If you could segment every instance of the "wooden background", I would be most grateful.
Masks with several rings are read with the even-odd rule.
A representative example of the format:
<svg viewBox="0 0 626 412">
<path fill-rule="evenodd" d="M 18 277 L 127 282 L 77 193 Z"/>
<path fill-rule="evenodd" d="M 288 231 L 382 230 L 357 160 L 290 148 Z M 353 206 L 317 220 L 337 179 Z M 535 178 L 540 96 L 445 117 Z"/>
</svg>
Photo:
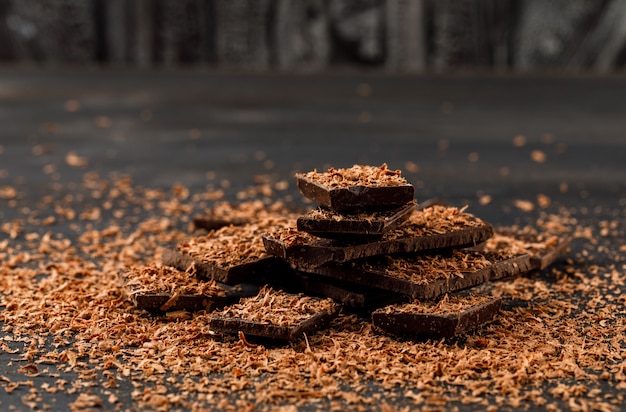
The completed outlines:
<svg viewBox="0 0 626 412">
<path fill-rule="evenodd" d="M 360 67 L 389 71 L 435 71 L 459 68 L 473 68 L 501 70 L 557 70 L 603 72 L 622 70 L 626 61 L 626 0 L 241 0 L 0 0 L 0 59 L 6 63 L 41 63 L 46 65 L 95 64 L 130 67 L 177 67 L 186 65 L 253 70 L 318 70 L 336 67 Z"/>
</svg>

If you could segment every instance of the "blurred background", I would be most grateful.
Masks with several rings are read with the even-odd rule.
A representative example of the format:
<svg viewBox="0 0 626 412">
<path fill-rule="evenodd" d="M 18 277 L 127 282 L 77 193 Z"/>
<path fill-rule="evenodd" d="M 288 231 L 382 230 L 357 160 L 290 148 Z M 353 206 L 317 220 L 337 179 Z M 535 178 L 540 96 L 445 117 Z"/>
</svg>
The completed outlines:
<svg viewBox="0 0 626 412">
<path fill-rule="evenodd" d="M 0 59 L 6 64 L 85 65 L 102 65 L 138 67 L 170 67 L 191 66 L 265 71 L 288 70 L 310 71 L 339 67 L 353 67 L 392 72 L 413 71 L 437 71 L 460 68 L 472 68 L 514 71 L 551 70 L 606 72 L 623 69 L 626 59 L 626 1 L 616 0 L 331 0 L 0 0 Z"/>
</svg>

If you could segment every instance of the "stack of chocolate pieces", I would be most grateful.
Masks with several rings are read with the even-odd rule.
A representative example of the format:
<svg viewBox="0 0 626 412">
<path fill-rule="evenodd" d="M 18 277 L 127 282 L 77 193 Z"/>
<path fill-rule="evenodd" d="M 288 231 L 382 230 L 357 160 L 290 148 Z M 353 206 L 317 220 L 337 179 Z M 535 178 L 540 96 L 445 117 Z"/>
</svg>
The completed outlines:
<svg viewBox="0 0 626 412">
<path fill-rule="evenodd" d="M 295 270 L 295 278 L 306 279 L 300 283 L 304 286 L 316 285 L 317 289 L 306 292 L 323 293 L 322 286 L 333 291 L 329 295 L 347 305 L 361 305 L 373 311 L 371 319 L 377 328 L 391 333 L 431 336 L 449 336 L 456 335 L 491 319 L 499 309 L 499 299 L 481 300 L 473 296 L 445 297 L 449 294 L 492 280 L 512 276 L 530 270 L 530 257 L 526 254 L 501 254 L 465 249 L 481 244 L 493 236 L 493 227 L 481 220 L 456 208 L 435 205 L 427 208 L 417 207 L 414 197 L 414 189 L 398 171 L 389 169 L 384 164 L 380 167 L 356 165 L 348 169 L 334 169 L 321 173 L 315 171 L 296 175 L 297 186 L 305 197 L 318 203 L 318 208 L 298 218 L 296 227 L 276 228 L 262 236 L 267 252 L 286 260 Z M 352 298 L 346 302 L 341 297 L 341 290 Z M 451 309 L 444 303 L 453 301 L 456 305 Z M 420 310 L 410 310 L 419 301 Z M 408 324 L 409 328 L 399 327 Z"/>
<path fill-rule="evenodd" d="M 258 202 L 236 206 L 220 204 L 196 221 L 196 226 L 211 229 L 206 235 L 194 237 L 161 255 L 162 263 L 129 270 L 123 275 L 136 306 L 151 311 L 192 310 L 211 311 L 210 329 L 217 333 L 281 340 L 292 340 L 324 327 L 338 314 L 340 307 L 369 313 L 374 326 L 382 332 L 421 338 L 459 335 L 491 320 L 500 309 L 500 298 L 466 293 L 467 289 L 495 280 L 510 278 L 529 271 L 543 269 L 567 249 L 568 244 L 539 234 L 516 231 L 495 235 L 492 226 L 462 209 L 440 205 L 418 205 L 414 198 L 414 188 L 396 171 L 383 166 L 356 166 L 351 168 L 296 174 L 296 183 L 303 195 L 319 206 L 301 216 L 279 204 L 264 209 Z"/>
</svg>

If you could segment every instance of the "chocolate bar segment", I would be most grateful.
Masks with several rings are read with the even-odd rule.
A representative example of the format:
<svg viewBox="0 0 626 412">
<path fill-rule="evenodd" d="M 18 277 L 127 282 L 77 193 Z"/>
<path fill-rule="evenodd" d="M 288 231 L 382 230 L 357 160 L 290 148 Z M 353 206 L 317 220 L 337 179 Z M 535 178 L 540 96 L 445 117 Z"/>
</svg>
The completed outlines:
<svg viewBox="0 0 626 412">
<path fill-rule="evenodd" d="M 490 280 L 517 275 L 531 268 L 528 254 L 502 260 L 495 256 L 474 251 L 453 250 L 446 254 L 401 256 L 386 256 L 341 264 L 329 264 L 310 269 L 309 272 L 372 288 L 376 288 L 409 296 L 416 299 L 434 299 L 445 294 L 475 286 Z"/>
<path fill-rule="evenodd" d="M 379 167 L 356 165 L 351 168 L 341 169 L 332 168 L 325 172 L 320 173 L 316 171 L 296 175 L 296 184 L 303 195 L 321 205 L 336 211 L 341 211 L 354 209 L 385 208 L 401 206 L 413 200 L 415 188 L 400 176 L 400 171 L 388 170 L 386 163 Z"/>
<path fill-rule="evenodd" d="M 189 254 L 177 250 L 169 249 L 164 249 L 162 253 L 162 260 L 164 265 L 170 266 L 182 271 L 186 271 L 195 274 L 198 278 L 206 280 L 214 280 L 229 285 L 234 285 L 257 279 L 277 271 L 291 270 L 284 260 L 273 256 L 265 255 L 256 259 L 248 261 L 244 263 L 234 261 L 229 264 L 213 263 L 204 261 L 200 258 L 193 257 Z"/>
<path fill-rule="evenodd" d="M 254 223 L 241 226 L 227 226 L 203 236 L 194 238 L 178 246 L 176 250 L 167 249 L 163 251 L 162 259 L 163 263 L 181 270 L 193 273 L 202 278 L 211 279 L 228 284 L 237 284 L 269 273 L 275 270 L 280 270 L 285 267 L 284 262 L 268 254 L 263 245 L 261 234 L 269 228 L 289 227 L 295 224 L 294 220 L 282 218 L 267 218 Z"/>
<path fill-rule="evenodd" d="M 401 302 L 406 300 L 406 296 L 396 293 L 385 291 L 375 288 L 370 288 L 359 285 L 309 273 L 294 271 L 292 274 L 288 283 L 283 285 L 286 289 L 305 293 L 314 296 L 330 298 L 345 307 L 355 310 L 372 310 L 389 304 Z"/>
<path fill-rule="evenodd" d="M 376 329 L 395 335 L 424 338 L 429 337 L 437 338 L 458 336 L 492 320 L 499 311 L 501 304 L 501 299 L 488 296 L 471 295 L 465 296 L 446 296 L 439 302 L 415 302 L 390 306 L 372 312 L 372 323 Z"/>
<path fill-rule="evenodd" d="M 340 307 L 330 299 L 321 299 L 298 294 L 292 294 L 266 287 L 261 290 L 257 296 L 244 299 L 238 304 L 226 307 L 220 312 L 210 317 L 209 326 L 211 330 L 218 333 L 235 334 L 241 332 L 247 336 L 277 340 L 288 341 L 301 337 L 305 333 L 311 333 L 329 325 L 332 319 L 337 316 Z"/>
<path fill-rule="evenodd" d="M 216 230 L 229 225 L 239 226 L 256 222 L 263 219 L 290 216 L 294 219 L 297 217 L 292 209 L 288 208 L 285 204 L 279 201 L 268 205 L 259 200 L 237 203 L 225 202 L 218 202 L 201 214 L 193 217 L 193 224 L 196 229 Z"/>
<path fill-rule="evenodd" d="M 493 235 L 493 227 L 477 218 L 454 207 L 435 206 L 421 211 L 414 211 L 405 223 L 376 240 L 367 242 L 325 239 L 319 238 L 291 227 L 272 230 L 263 235 L 263 243 L 268 253 L 284 259 L 297 268 L 304 271 L 332 262 L 339 263 L 379 255 L 418 252 L 440 249 L 474 246 L 485 241 Z"/>
<path fill-rule="evenodd" d="M 479 250 L 494 252 L 505 250 L 513 251 L 519 253 L 529 254 L 533 268 L 533 270 L 542 270 L 548 267 L 569 250 L 570 246 L 570 239 L 567 235 L 544 232 L 540 232 L 533 228 L 525 227 L 524 229 L 508 228 L 499 228 L 492 238 L 488 240 L 485 244 L 479 246 Z"/>
<path fill-rule="evenodd" d="M 297 219 L 297 229 L 319 237 L 330 238 L 380 237 L 406 220 L 416 208 L 416 202 L 412 201 L 400 207 L 389 210 L 367 212 L 363 211 L 350 213 L 338 213 L 326 208 L 321 207 L 311 211 Z"/>
<path fill-rule="evenodd" d="M 150 311 L 168 311 L 185 310 L 189 311 L 210 310 L 223 306 L 227 303 L 232 292 L 212 281 L 207 282 L 198 280 L 195 276 L 170 267 L 152 264 L 139 267 L 131 268 L 121 274 L 121 278 L 130 298 L 138 308 Z"/>
</svg>

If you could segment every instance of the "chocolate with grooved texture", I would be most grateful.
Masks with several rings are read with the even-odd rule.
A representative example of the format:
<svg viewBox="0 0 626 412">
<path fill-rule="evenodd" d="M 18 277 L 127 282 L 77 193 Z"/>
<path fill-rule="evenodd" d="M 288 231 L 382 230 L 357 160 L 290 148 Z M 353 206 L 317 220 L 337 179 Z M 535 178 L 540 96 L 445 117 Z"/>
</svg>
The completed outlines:
<svg viewBox="0 0 626 412">
<path fill-rule="evenodd" d="M 196 275 L 203 279 L 210 279 L 227 284 L 232 285 L 241 283 L 270 274 L 275 271 L 290 270 L 284 261 L 273 256 L 268 256 L 259 258 L 253 261 L 242 264 L 230 266 L 226 268 L 211 264 L 206 263 L 194 258 L 188 254 L 172 249 L 164 249 L 161 258 L 164 265 L 171 266 L 183 271 L 193 270 Z"/>
<path fill-rule="evenodd" d="M 395 227 L 405 221 L 416 208 L 416 202 L 412 201 L 400 207 L 388 210 L 368 212 L 364 211 L 349 213 L 340 213 L 321 207 L 310 212 L 302 216 L 297 219 L 297 229 L 319 237 L 332 238 L 379 237 Z"/>
<path fill-rule="evenodd" d="M 240 332 L 247 336 L 284 341 L 290 341 L 301 337 L 306 333 L 310 333 L 327 327 L 330 323 L 338 314 L 340 309 L 340 305 L 333 305 L 331 311 L 323 311 L 313 314 L 308 318 L 292 325 L 279 325 L 268 323 L 258 322 L 237 318 L 227 317 L 216 315 L 211 317 L 209 321 L 209 328 L 214 332 L 226 334 L 236 334 Z"/>
<path fill-rule="evenodd" d="M 410 269 L 399 271 L 395 268 L 402 265 L 403 257 L 396 257 L 388 256 L 383 259 L 377 259 L 373 262 L 366 260 L 341 264 L 330 264 L 307 270 L 312 273 L 373 288 L 389 291 L 409 296 L 416 299 L 434 299 L 447 293 L 461 290 L 475 286 L 491 280 L 514 276 L 532 269 L 529 255 L 523 255 L 501 260 L 486 254 L 482 256 L 489 262 L 472 270 L 449 270 L 449 272 L 434 276 L 428 273 L 415 273 Z M 420 258 L 426 262 L 427 256 L 407 257 L 418 271 Z M 456 252 L 461 256 L 457 258 L 460 262 L 466 254 L 461 252 Z M 453 263 L 451 257 L 444 257 L 447 262 Z M 477 252 L 470 252 L 466 255 L 481 255 Z"/>
<path fill-rule="evenodd" d="M 378 240 L 362 243 L 316 238 L 312 236 L 300 236 L 304 241 L 291 245 L 271 233 L 263 234 L 263 242 L 267 252 L 285 260 L 300 270 L 307 271 L 330 262 L 340 263 L 362 258 L 389 254 L 418 252 L 450 248 L 462 248 L 476 245 L 488 239 L 493 233 L 493 228 L 489 225 L 484 223 L 479 226 L 464 228 L 442 233 L 430 233 L 421 235 L 417 232 L 406 231 L 398 236 L 393 231 Z"/>
<path fill-rule="evenodd" d="M 501 304 L 501 298 L 492 298 L 484 302 L 455 313 L 442 314 L 425 312 L 415 313 L 395 311 L 391 308 L 383 308 L 372 312 L 372 322 L 375 328 L 394 335 L 417 337 L 431 337 L 436 338 L 456 336 L 471 330 L 480 325 L 490 322 L 499 311 Z"/>
<path fill-rule="evenodd" d="M 358 209 L 369 209 L 397 207 L 405 204 L 413 200 L 414 196 L 414 187 L 409 184 L 394 186 L 361 186 L 357 185 L 348 187 L 335 188 L 331 188 L 301 174 L 296 174 L 296 182 L 297 186 L 303 195 L 321 205 L 336 211 L 342 211 Z"/>
</svg>

